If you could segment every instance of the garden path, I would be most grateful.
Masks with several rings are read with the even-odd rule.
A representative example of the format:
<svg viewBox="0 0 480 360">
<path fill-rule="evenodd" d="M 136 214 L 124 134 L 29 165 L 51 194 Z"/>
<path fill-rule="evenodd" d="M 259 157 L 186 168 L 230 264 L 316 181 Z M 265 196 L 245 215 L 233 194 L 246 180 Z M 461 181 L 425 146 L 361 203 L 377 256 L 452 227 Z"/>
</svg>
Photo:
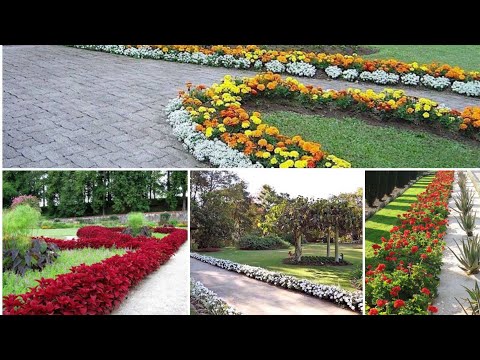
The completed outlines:
<svg viewBox="0 0 480 360">
<path fill-rule="evenodd" d="M 173 135 L 163 112 L 165 105 L 189 82 L 208 85 L 218 81 L 226 74 L 241 76 L 252 76 L 256 72 L 250 71 L 210 67 L 154 60 L 140 60 L 128 57 L 53 45 L 32 46 L 3 46 L 3 106 L 4 112 L 3 135 L 3 165 L 7 168 L 111 168 L 115 167 L 166 168 L 209 167 L 199 162 L 186 152 Z M 467 97 L 447 92 L 407 88 L 409 95 L 429 97 L 452 108 L 461 109 L 469 105 L 480 106 L 480 99 Z M 334 89 L 355 88 L 381 90 L 385 87 L 367 83 L 349 83 L 345 81 L 299 78 L 304 83 Z"/>
<path fill-rule="evenodd" d="M 237 310 L 247 315 L 354 315 L 357 313 L 339 307 L 328 301 L 315 298 L 301 293 L 288 290 L 273 286 L 237 273 L 225 270 L 192 258 L 190 260 L 190 273 L 196 280 L 202 282 L 206 287 L 214 292 L 221 298 Z"/>
<path fill-rule="evenodd" d="M 464 299 L 468 297 L 464 286 L 472 290 L 475 285 L 475 281 L 480 281 L 480 274 L 467 276 L 464 271 L 459 268 L 459 262 L 447 247 L 443 254 L 443 262 L 438 290 L 439 294 L 433 304 L 439 308 L 438 314 L 447 315 L 452 315 L 456 314 L 461 315 L 465 313 L 455 299 L 459 299 L 465 307 Z M 460 227 L 455 217 L 458 214 L 452 210 L 448 218 L 449 226 L 445 238 L 446 244 L 450 247 L 458 254 L 458 250 L 455 241 L 461 246 L 461 240 L 465 237 L 465 233 Z M 473 211 L 477 213 L 477 234 L 480 228 L 480 194 L 476 192 Z M 458 194 L 460 190 L 456 180 L 453 189 L 452 195 Z M 467 175 L 467 188 L 475 191 L 473 184 Z M 456 208 L 452 196 L 449 201 L 449 208 Z"/>
<path fill-rule="evenodd" d="M 188 243 L 184 243 L 170 260 L 153 273 L 146 278 L 134 288 L 130 290 L 126 298 L 111 315 L 189 315 L 189 290 L 188 261 L 190 251 Z"/>
</svg>

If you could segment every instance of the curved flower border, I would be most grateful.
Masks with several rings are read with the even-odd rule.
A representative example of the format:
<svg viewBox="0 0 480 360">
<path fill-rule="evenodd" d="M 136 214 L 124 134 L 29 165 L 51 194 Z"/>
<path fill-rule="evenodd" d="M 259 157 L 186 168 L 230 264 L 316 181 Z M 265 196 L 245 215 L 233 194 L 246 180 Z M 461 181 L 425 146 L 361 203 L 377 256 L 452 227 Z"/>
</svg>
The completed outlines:
<svg viewBox="0 0 480 360">
<path fill-rule="evenodd" d="M 266 283 L 280 287 L 305 293 L 323 300 L 327 300 L 341 306 L 347 307 L 354 311 L 363 312 L 363 295 L 361 291 L 353 292 L 349 292 L 336 286 L 326 285 L 319 285 L 304 279 L 299 279 L 286 275 L 271 271 L 261 268 L 237 263 L 227 260 L 219 259 L 191 252 L 190 256 L 195 259 L 226 270 L 235 272 Z"/>
<path fill-rule="evenodd" d="M 376 267 L 368 264 L 365 279 L 366 303 L 366 310 L 369 315 L 393 315 L 430 314 L 435 313 L 439 310 L 432 305 L 433 299 L 436 295 L 442 263 L 442 254 L 445 244 L 443 240 L 448 224 L 448 200 L 451 194 L 454 175 L 454 171 L 439 171 L 423 193 L 419 194 L 409 210 L 399 216 L 400 225 L 391 228 L 389 239 L 382 238 L 382 244 L 373 244 L 374 256 L 372 260 Z"/>
<path fill-rule="evenodd" d="M 13 294 L 3 297 L 3 315 L 98 315 L 111 313 L 121 302 L 132 287 L 139 283 L 142 279 L 168 261 L 188 238 L 188 231 L 177 229 L 162 239 L 139 237 L 135 238 L 106 228 L 102 230 L 98 229 L 77 240 L 68 241 L 44 238 L 47 242 L 56 244 L 62 249 L 98 248 L 102 247 L 109 248 L 114 247 L 127 249 L 127 253 L 122 256 L 116 255 L 90 266 L 84 265 L 73 267 L 69 273 L 60 275 L 53 279 L 44 279 L 38 280 L 39 285 L 30 289 L 27 293 L 19 295 Z"/>
<path fill-rule="evenodd" d="M 205 287 L 200 281 L 196 281 L 195 279 L 191 277 L 190 286 L 190 294 L 191 298 L 200 303 L 205 308 L 209 315 L 242 315 L 242 313 L 238 311 L 223 300 L 214 292 Z"/>
<path fill-rule="evenodd" d="M 421 65 L 416 62 L 406 63 L 394 59 L 384 60 L 370 60 L 355 56 L 297 51 L 285 51 L 265 50 L 253 45 L 233 47 L 218 45 L 207 48 L 195 45 L 73 45 L 77 48 L 99 51 L 124 55 L 137 58 L 145 58 L 230 68 L 249 69 L 279 73 L 287 73 L 298 76 L 313 77 L 319 69 L 332 79 L 341 78 L 348 81 L 359 81 L 372 82 L 378 84 L 402 84 L 410 86 L 422 86 L 441 91 L 449 88 L 454 92 L 465 96 L 480 97 L 480 71 L 468 72 L 458 67 L 454 67 L 447 64 L 428 64 Z"/>
</svg>

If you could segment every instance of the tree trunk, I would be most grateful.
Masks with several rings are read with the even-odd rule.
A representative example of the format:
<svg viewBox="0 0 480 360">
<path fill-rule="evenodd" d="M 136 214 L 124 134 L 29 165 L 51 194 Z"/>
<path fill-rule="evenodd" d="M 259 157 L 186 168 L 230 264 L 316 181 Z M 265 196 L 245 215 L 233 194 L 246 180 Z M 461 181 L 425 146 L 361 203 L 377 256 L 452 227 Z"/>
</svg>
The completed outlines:
<svg viewBox="0 0 480 360">
<path fill-rule="evenodd" d="M 302 253 L 302 239 L 301 235 L 297 236 L 295 233 L 295 260 L 296 262 L 300 262 L 301 261 Z"/>
<path fill-rule="evenodd" d="M 330 257 L 330 242 L 331 240 L 330 227 L 327 230 L 327 257 Z"/>
<path fill-rule="evenodd" d="M 339 234 L 338 225 L 336 225 L 335 230 L 335 262 L 339 262 L 339 243 L 338 245 L 339 238 Z"/>
</svg>

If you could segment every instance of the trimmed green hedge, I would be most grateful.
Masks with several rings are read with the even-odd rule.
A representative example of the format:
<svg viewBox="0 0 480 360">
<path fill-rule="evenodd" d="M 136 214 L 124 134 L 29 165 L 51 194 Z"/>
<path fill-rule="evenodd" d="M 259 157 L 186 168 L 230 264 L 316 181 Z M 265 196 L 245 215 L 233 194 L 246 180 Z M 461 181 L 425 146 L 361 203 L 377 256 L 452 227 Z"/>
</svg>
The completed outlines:
<svg viewBox="0 0 480 360">
<path fill-rule="evenodd" d="M 284 249 L 288 249 L 291 245 L 279 237 L 274 235 L 262 237 L 260 236 L 250 234 L 241 238 L 237 246 L 240 250 L 265 250 Z"/>
</svg>

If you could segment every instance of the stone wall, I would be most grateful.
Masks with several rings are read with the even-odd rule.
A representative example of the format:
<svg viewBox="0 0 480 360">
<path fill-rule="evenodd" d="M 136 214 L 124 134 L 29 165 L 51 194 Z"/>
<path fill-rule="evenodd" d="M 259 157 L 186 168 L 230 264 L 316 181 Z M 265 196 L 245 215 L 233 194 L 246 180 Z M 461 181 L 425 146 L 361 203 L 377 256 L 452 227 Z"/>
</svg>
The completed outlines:
<svg viewBox="0 0 480 360">
<path fill-rule="evenodd" d="M 81 217 L 69 218 L 58 218 L 59 221 L 67 223 L 76 222 L 80 220 L 84 220 L 92 223 L 99 222 L 102 220 L 109 220 L 110 216 L 115 216 L 119 218 L 121 223 L 125 223 L 127 218 L 128 214 L 114 214 L 116 215 L 96 216 Z M 148 221 L 152 221 L 159 222 L 161 214 L 167 213 L 171 214 L 170 220 L 176 220 L 180 222 L 188 222 L 188 213 L 183 211 L 170 211 L 168 212 L 164 212 L 144 213 L 145 216 Z"/>
</svg>

